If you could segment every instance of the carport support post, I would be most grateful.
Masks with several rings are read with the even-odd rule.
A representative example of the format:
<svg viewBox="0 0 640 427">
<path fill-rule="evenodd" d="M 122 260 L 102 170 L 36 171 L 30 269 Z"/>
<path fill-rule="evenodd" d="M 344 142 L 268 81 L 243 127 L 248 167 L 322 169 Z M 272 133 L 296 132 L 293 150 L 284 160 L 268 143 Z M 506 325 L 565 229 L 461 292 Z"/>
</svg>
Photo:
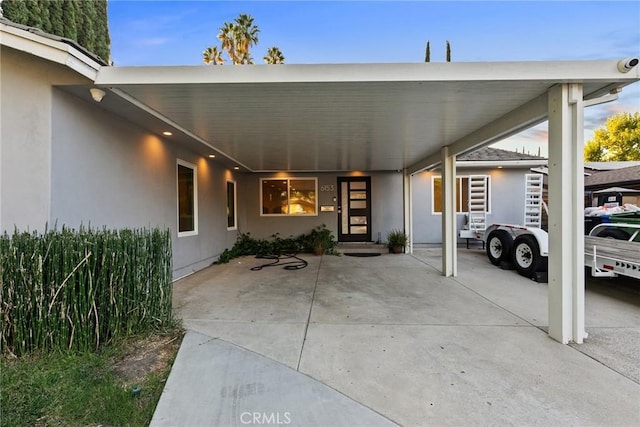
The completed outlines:
<svg viewBox="0 0 640 427">
<path fill-rule="evenodd" d="M 584 327 L 584 206 L 583 195 L 584 191 L 583 134 L 583 87 L 579 84 L 563 84 L 552 87 L 548 93 L 549 137 L 549 238 L 548 299 L 549 335 L 556 340 L 565 344 L 569 342 L 582 343 L 586 335 Z"/>
<path fill-rule="evenodd" d="M 457 247 L 456 224 L 456 156 L 450 154 L 449 147 L 446 146 L 441 149 L 442 189 L 442 272 L 445 277 L 457 276 Z"/>
<path fill-rule="evenodd" d="M 408 244 L 406 249 L 408 253 L 413 254 L 413 234 L 412 211 L 412 200 L 411 177 L 407 169 L 404 169 L 403 174 L 403 184 L 404 206 L 404 225 L 405 233 L 407 234 L 409 239 Z"/>
</svg>

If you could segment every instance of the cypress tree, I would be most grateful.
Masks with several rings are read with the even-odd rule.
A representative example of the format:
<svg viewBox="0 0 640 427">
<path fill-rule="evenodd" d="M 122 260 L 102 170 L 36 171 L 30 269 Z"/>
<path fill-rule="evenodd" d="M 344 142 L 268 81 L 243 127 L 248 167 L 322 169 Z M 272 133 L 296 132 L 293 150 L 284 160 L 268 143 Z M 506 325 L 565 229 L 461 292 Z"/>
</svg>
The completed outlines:
<svg viewBox="0 0 640 427">
<path fill-rule="evenodd" d="M 21 0 L 3 0 L 1 4 L 3 16 L 13 22 L 24 25 L 28 25 L 29 15 L 27 7 L 25 2 Z"/>
<path fill-rule="evenodd" d="M 49 9 L 50 5 L 48 0 L 37 0 L 41 11 L 42 17 L 42 25 L 41 29 L 45 32 L 50 33 L 52 32 L 52 26 L 50 18 L 50 13 Z"/>
<path fill-rule="evenodd" d="M 95 0 L 96 19 L 94 27 L 95 37 L 95 48 L 94 53 L 101 57 L 101 58 L 109 62 L 110 54 L 110 41 L 108 25 L 107 10 L 107 0 Z"/>
<path fill-rule="evenodd" d="M 449 41 L 447 39 L 446 44 L 446 62 L 451 62 L 451 49 Z"/>
<path fill-rule="evenodd" d="M 51 33 L 62 36 L 64 35 L 63 7 L 62 1 L 50 0 L 46 0 L 48 4 L 48 7 L 50 15 L 51 29 Z"/>
<path fill-rule="evenodd" d="M 428 40 L 426 46 L 425 58 L 425 62 L 430 62 L 430 43 Z"/>
<path fill-rule="evenodd" d="M 78 43 L 89 51 L 94 52 L 96 47 L 95 22 L 97 17 L 94 0 L 80 2 L 79 11 L 76 17 L 76 20 L 78 32 Z"/>
<path fill-rule="evenodd" d="M 76 21 L 77 3 L 72 0 L 62 0 L 63 22 L 63 32 L 62 36 L 69 39 L 77 41 L 77 25 Z"/>
<path fill-rule="evenodd" d="M 27 10 L 28 16 L 27 25 L 33 27 L 37 28 L 42 29 L 43 25 L 42 24 L 42 11 L 38 0 L 25 0 L 25 6 Z"/>
</svg>

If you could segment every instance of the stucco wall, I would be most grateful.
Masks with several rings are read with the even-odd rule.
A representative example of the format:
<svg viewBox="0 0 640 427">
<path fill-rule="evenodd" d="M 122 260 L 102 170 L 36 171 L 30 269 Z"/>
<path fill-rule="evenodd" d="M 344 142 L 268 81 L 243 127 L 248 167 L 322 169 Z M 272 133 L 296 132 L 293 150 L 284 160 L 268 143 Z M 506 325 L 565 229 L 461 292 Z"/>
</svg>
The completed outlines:
<svg viewBox="0 0 640 427">
<path fill-rule="evenodd" d="M 208 266 L 226 248 L 234 244 L 236 233 L 226 229 L 226 179 L 234 177 L 231 172 L 219 166 L 215 161 L 183 149 L 169 140 L 161 138 L 70 94 L 54 88 L 52 101 L 51 206 L 50 222 L 75 227 L 81 224 L 111 228 L 156 226 L 170 229 L 173 237 L 173 260 L 174 276 L 178 277 Z M 197 166 L 198 210 L 198 236 L 177 237 L 177 198 L 176 165 L 177 157 Z"/>
<path fill-rule="evenodd" d="M 244 187 L 242 194 L 245 215 L 239 226 L 242 232 L 250 232 L 253 237 L 260 238 L 268 238 L 277 232 L 282 237 L 297 236 L 310 231 L 316 226 L 324 224 L 337 236 L 338 222 L 337 202 L 333 202 L 333 198 L 338 196 L 337 180 L 338 176 L 354 176 L 350 173 L 293 173 L 253 174 L 244 177 Z M 273 178 L 276 177 L 318 177 L 319 205 L 334 205 L 335 212 L 319 212 L 317 216 L 292 216 L 274 217 L 260 216 L 261 209 L 260 192 L 260 178 Z M 403 209 L 402 174 L 373 172 L 359 175 L 371 177 L 371 202 L 372 240 L 377 241 L 379 233 L 383 241 L 390 229 L 403 227 Z M 333 185 L 333 191 L 322 191 L 321 187 L 327 185 Z"/>
<path fill-rule="evenodd" d="M 529 172 L 529 168 L 515 169 L 468 169 L 457 167 L 457 176 L 480 175 L 490 175 L 490 212 L 487 216 L 487 224 L 496 223 L 503 223 L 522 224 L 524 219 L 524 206 L 525 174 Z M 441 176 L 439 171 L 434 172 L 423 172 L 412 177 L 413 207 L 412 211 L 413 221 L 413 235 L 414 243 L 442 243 L 441 214 L 432 213 L 432 176 Z M 461 229 L 465 222 L 465 214 L 461 213 L 457 215 L 457 230 Z"/>
<path fill-rule="evenodd" d="M 50 147 L 52 119 L 51 102 L 53 84 L 85 84 L 87 80 L 63 67 L 3 46 L 0 51 L 0 200 L 0 230 L 12 232 L 15 226 L 21 230 L 42 229 L 49 217 L 50 203 L 51 151 Z"/>
</svg>

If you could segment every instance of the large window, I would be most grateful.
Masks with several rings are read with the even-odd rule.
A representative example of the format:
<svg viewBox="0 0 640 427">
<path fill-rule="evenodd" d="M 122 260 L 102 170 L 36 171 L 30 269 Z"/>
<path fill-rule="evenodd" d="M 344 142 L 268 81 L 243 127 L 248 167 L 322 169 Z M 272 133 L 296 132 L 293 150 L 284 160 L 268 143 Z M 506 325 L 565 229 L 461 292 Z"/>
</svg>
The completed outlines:
<svg viewBox="0 0 640 427">
<path fill-rule="evenodd" d="M 294 178 L 264 179 L 261 179 L 261 216 L 274 215 L 289 215 L 294 216 L 317 215 L 317 178 Z"/>
<path fill-rule="evenodd" d="M 235 181 L 227 181 L 227 230 L 233 230 L 237 229 L 237 216 L 236 205 L 237 201 L 236 194 L 236 185 Z"/>
<path fill-rule="evenodd" d="M 469 197 L 469 177 L 465 176 L 458 176 L 456 179 L 456 213 L 468 213 Z M 438 176 L 434 176 L 432 179 L 432 186 L 433 190 L 432 195 L 432 213 L 442 213 L 442 179 Z M 486 195 L 485 193 L 487 212 L 490 212 L 490 176 L 485 176 L 487 180 Z"/>
<path fill-rule="evenodd" d="M 198 220 L 197 215 L 197 170 L 196 165 L 177 159 L 177 177 L 178 199 L 178 237 L 196 235 L 197 233 Z"/>
</svg>

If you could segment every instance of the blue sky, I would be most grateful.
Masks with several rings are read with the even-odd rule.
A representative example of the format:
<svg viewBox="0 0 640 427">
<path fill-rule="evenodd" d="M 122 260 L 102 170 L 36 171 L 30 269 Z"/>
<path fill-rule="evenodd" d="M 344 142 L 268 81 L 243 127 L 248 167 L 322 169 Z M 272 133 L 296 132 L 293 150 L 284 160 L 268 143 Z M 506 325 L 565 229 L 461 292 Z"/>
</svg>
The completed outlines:
<svg viewBox="0 0 640 427">
<path fill-rule="evenodd" d="M 453 61 L 593 60 L 640 56 L 640 2 L 636 1 L 551 1 L 545 2 L 511 1 L 486 2 L 482 1 L 280 1 L 144 1 L 108 0 L 112 58 L 117 66 L 140 65 L 202 65 L 202 50 L 217 43 L 216 35 L 223 22 L 231 21 L 241 13 L 251 14 L 260 29 L 259 42 L 252 51 L 255 62 L 260 64 L 268 46 L 279 46 L 289 64 L 316 63 L 423 62 L 426 40 L 431 41 L 431 62 L 444 61 L 446 39 L 451 42 Z M 585 140 L 591 137 L 593 129 L 604 124 L 607 117 L 621 111 L 640 112 L 640 83 L 624 89 L 618 102 L 587 109 L 585 113 Z M 540 125 L 502 144 L 508 148 L 520 147 L 535 154 L 539 148 L 546 154 L 546 125 Z"/>
</svg>

